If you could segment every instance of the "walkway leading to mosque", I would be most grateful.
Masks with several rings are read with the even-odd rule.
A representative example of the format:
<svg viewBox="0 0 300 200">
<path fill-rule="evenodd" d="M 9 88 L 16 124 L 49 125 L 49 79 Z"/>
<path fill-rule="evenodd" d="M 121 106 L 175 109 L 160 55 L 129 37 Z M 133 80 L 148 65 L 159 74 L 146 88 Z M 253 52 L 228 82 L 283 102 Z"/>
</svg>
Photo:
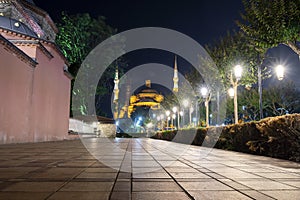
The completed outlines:
<svg viewBox="0 0 300 200">
<path fill-rule="evenodd" d="M 27 144 L 0 145 L 0 199 L 10 200 L 34 199 L 74 199 L 78 200 L 99 199 L 165 199 L 179 200 L 190 199 L 287 199 L 299 199 L 300 193 L 300 164 L 282 160 L 214 149 L 211 151 L 203 147 L 182 145 L 170 142 L 150 139 L 116 139 L 111 141 L 98 138 L 88 138 L 84 140 L 94 148 L 93 155 L 100 159 L 103 163 L 94 158 L 86 149 L 81 140 Z M 177 150 L 181 150 L 182 155 L 176 157 Z"/>
</svg>

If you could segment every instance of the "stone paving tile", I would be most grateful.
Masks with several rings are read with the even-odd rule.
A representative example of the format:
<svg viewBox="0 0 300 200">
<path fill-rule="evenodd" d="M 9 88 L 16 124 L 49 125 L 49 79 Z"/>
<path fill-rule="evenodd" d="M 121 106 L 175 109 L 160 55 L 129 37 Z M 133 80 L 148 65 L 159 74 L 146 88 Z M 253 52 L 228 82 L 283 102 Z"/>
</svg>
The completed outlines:
<svg viewBox="0 0 300 200">
<path fill-rule="evenodd" d="M 133 167 L 132 169 L 132 173 L 134 174 L 151 172 L 152 173 L 163 173 L 166 171 L 160 166 L 156 167 Z"/>
<path fill-rule="evenodd" d="M 109 192 L 93 192 L 89 191 L 81 192 L 74 191 L 70 192 L 60 192 L 60 191 L 55 193 L 46 200 L 108 200 L 109 198 Z"/>
<path fill-rule="evenodd" d="M 268 172 L 260 173 L 256 172 L 255 174 L 256 174 L 263 177 L 271 179 L 280 179 L 284 178 L 293 179 L 299 179 L 300 177 L 300 175 L 293 173 L 285 173 L 279 172 L 281 173 L 275 172 Z"/>
<path fill-rule="evenodd" d="M 293 180 L 278 180 L 278 182 L 279 182 L 295 187 L 300 188 L 300 180 L 295 180 L 291 179 Z"/>
<path fill-rule="evenodd" d="M 182 189 L 174 182 L 133 182 L 133 186 L 132 191 L 135 192 L 139 191 L 148 192 L 156 192 L 160 191 L 167 192 L 182 191 Z"/>
<path fill-rule="evenodd" d="M 234 172 L 219 172 L 217 173 L 221 175 L 221 176 L 233 179 L 258 179 L 262 177 L 258 175 L 255 175 L 251 173 L 243 172 L 238 170 Z"/>
<path fill-rule="evenodd" d="M 148 172 L 146 173 L 133 173 L 133 178 L 153 178 L 151 179 L 158 178 L 162 179 L 167 178 L 171 178 L 167 173 L 161 172 Z"/>
<path fill-rule="evenodd" d="M 69 182 L 60 189 L 60 191 L 105 191 L 110 192 L 113 186 L 113 182 Z"/>
<path fill-rule="evenodd" d="M 202 181 L 194 182 L 179 182 L 180 185 L 184 188 L 189 191 L 200 190 L 198 191 L 209 190 L 216 190 L 214 191 L 221 190 L 233 190 L 232 188 L 216 180 L 210 179 L 203 179 Z"/>
<path fill-rule="evenodd" d="M 133 192 L 132 195 L 132 200 L 177 200 L 175 199 L 182 200 L 189 200 L 190 198 L 183 192 Z"/>
<path fill-rule="evenodd" d="M 253 199 L 239 192 L 235 191 L 198 191 L 196 192 L 194 191 L 189 193 L 194 197 L 195 200 L 204 200 L 202 199 L 209 200 L 249 200 Z"/>
<path fill-rule="evenodd" d="M 275 199 L 271 197 L 261 193 L 261 192 L 253 190 L 243 190 L 240 192 L 246 195 L 251 197 L 256 200 L 273 200 Z"/>
<path fill-rule="evenodd" d="M 300 195 L 300 191 L 298 190 L 279 190 L 275 191 L 274 190 L 270 191 L 262 191 L 262 193 L 266 194 L 276 199 L 281 200 L 299 200 Z"/>
<path fill-rule="evenodd" d="M 173 176 L 175 179 L 180 178 L 188 178 L 190 179 L 199 178 L 197 179 L 201 178 L 199 179 L 211 178 L 203 173 L 199 172 L 170 172 L 171 176 Z"/>
<path fill-rule="evenodd" d="M 117 173 L 115 172 L 83 172 L 77 176 L 76 179 L 79 178 L 111 178 L 115 179 L 117 177 Z"/>
<path fill-rule="evenodd" d="M 128 192 L 113 192 L 110 199 L 113 200 L 131 200 L 131 193 L 130 191 Z M 141 198 L 140 200 L 142 200 Z"/>
<path fill-rule="evenodd" d="M 153 160 L 154 161 L 150 161 L 146 160 L 148 161 L 132 161 L 132 167 L 140 167 L 144 168 L 146 167 L 151 168 L 160 167 L 160 165 L 156 162 Z"/>
<path fill-rule="evenodd" d="M 23 177 L 30 178 L 36 178 L 53 179 L 69 179 L 73 178 L 83 171 L 85 169 L 83 168 L 46 168 L 45 171 L 41 172 L 36 172 L 29 174 Z"/>
<path fill-rule="evenodd" d="M 292 189 L 292 190 L 297 188 L 290 186 L 286 184 L 282 183 L 267 179 L 254 179 L 250 180 L 244 179 L 242 180 L 235 180 L 238 182 L 246 186 L 255 190 L 279 190 Z"/>
<path fill-rule="evenodd" d="M 169 172 L 183 172 L 181 173 L 186 172 L 196 173 L 199 171 L 194 168 L 189 167 L 185 168 L 171 167 L 166 167 L 165 169 Z"/>
<path fill-rule="evenodd" d="M 250 188 L 237 182 L 230 179 L 218 179 L 219 181 L 237 190 L 249 190 Z"/>
<path fill-rule="evenodd" d="M 3 191 L 12 191 L 29 192 L 52 192 L 56 191 L 62 187 L 65 183 L 63 182 L 20 182 L 13 184 L 10 186 L 9 186 L 2 190 Z"/>
<path fill-rule="evenodd" d="M 117 173 L 118 171 L 114 169 L 107 167 L 103 167 L 99 168 L 87 168 L 83 171 L 89 173 L 105 173 L 103 172 L 108 173 Z"/>
<path fill-rule="evenodd" d="M 300 194 L 300 163 L 271 158 L 215 149 L 210 150 L 207 148 L 164 141 L 146 139 L 128 139 L 102 140 L 98 138 L 91 138 L 84 141 L 97 146 L 94 156 L 90 154 L 80 140 L 8 145 L 0 145 L 0 199 L 7 200 L 11 199 L 18 200 L 27 199 L 31 200 L 40 199 L 46 200 L 61 199 L 85 199 L 118 199 L 122 200 L 133 199 L 170 199 L 175 200 L 180 199 L 250 199 L 296 199 Z M 180 153 L 181 157 L 173 154 L 177 151 Z"/>
<path fill-rule="evenodd" d="M 130 180 L 126 181 L 117 181 L 114 186 L 113 191 L 116 192 L 130 192 L 131 190 L 131 184 Z"/>
<path fill-rule="evenodd" d="M 43 200 L 47 198 L 51 193 L 43 192 L 20 192 L 14 191 L 12 192 L 0 192 L 0 199 L 3 200 Z"/>
<path fill-rule="evenodd" d="M 135 178 L 131 180 L 133 181 L 131 182 L 173 182 L 173 179 L 167 178 L 162 178 L 164 179 L 160 178 Z"/>
</svg>

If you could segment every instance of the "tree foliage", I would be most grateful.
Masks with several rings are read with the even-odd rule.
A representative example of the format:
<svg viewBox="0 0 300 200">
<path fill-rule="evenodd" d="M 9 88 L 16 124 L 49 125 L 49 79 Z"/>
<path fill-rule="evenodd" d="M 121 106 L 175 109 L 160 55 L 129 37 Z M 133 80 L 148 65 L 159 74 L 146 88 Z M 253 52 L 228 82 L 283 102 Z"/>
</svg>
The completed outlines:
<svg viewBox="0 0 300 200">
<path fill-rule="evenodd" d="M 77 64 L 81 64 L 90 51 L 98 44 L 112 35 L 116 33 L 116 29 L 112 28 L 111 26 L 107 25 L 105 21 L 105 17 L 100 16 L 96 19 L 91 17 L 88 13 L 81 13 L 73 15 L 70 15 L 64 12 L 63 12 L 61 16 L 61 21 L 57 25 L 59 32 L 56 37 L 56 42 L 59 46 L 71 65 Z"/>
<path fill-rule="evenodd" d="M 286 82 L 274 85 L 267 90 L 265 92 L 265 101 L 267 105 L 265 112 L 267 112 L 267 116 L 276 116 L 285 114 L 289 114 L 293 113 L 300 112 L 300 93 L 295 84 L 291 81 L 284 81 Z"/>
<path fill-rule="evenodd" d="M 232 75 L 234 66 L 240 64 L 243 68 L 243 74 L 239 84 L 249 87 L 256 83 L 257 83 L 257 74 L 258 66 L 261 65 L 262 61 L 258 51 L 250 45 L 247 38 L 242 32 L 238 32 L 234 31 L 230 32 L 228 31 L 226 35 L 217 40 L 212 44 L 206 45 L 206 49 L 216 64 L 220 73 L 216 75 L 220 76 L 226 89 L 230 87 L 230 76 Z M 263 72 L 264 78 L 268 77 L 268 70 L 264 67 Z"/>
<path fill-rule="evenodd" d="M 241 14 L 242 20 L 238 21 L 237 20 L 237 24 L 243 32 L 247 36 L 250 43 L 255 47 L 259 49 L 266 50 L 273 47 L 283 44 L 287 45 L 299 55 L 300 55 L 300 49 L 296 42 L 300 40 L 300 1 L 298 0 L 243 0 L 243 2 L 245 13 Z"/>
<path fill-rule="evenodd" d="M 101 104 L 105 95 L 113 89 L 113 81 L 116 65 L 125 65 L 124 59 L 120 58 L 109 66 L 105 71 L 101 77 L 99 77 L 99 83 L 97 86 L 95 94 L 89 94 L 86 88 L 79 88 L 75 92 L 73 88 L 77 73 L 82 63 L 86 57 L 96 46 L 109 37 L 116 34 L 117 30 L 108 25 L 105 20 L 105 17 L 99 16 L 96 18 L 91 17 L 88 13 L 81 13 L 70 15 L 65 12 L 62 12 L 61 19 L 57 25 L 59 32 L 56 38 L 56 42 L 67 59 L 70 64 L 69 70 L 75 78 L 72 82 L 72 96 L 74 95 L 78 96 L 80 103 L 78 103 L 79 107 L 77 108 L 72 107 L 71 112 L 73 108 L 77 110 L 82 114 L 88 114 L 89 112 L 87 102 L 91 98 L 95 98 L 96 113 L 99 115 L 107 115 L 101 111 Z M 122 68 L 119 68 L 119 74 L 123 74 Z"/>
</svg>

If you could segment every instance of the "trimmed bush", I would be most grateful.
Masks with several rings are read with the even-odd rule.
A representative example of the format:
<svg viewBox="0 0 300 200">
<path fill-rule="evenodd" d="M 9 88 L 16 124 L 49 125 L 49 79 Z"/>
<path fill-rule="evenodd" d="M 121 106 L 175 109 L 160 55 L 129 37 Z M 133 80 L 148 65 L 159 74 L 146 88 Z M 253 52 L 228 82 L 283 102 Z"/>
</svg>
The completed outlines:
<svg viewBox="0 0 300 200">
<path fill-rule="evenodd" d="M 300 114 L 291 114 L 282 116 L 266 118 L 260 121 L 229 125 L 224 127 L 215 127 L 192 129 L 194 128 L 175 131 L 171 131 L 159 132 L 151 138 L 165 140 L 182 143 L 205 146 L 212 146 L 214 143 L 216 148 L 260 155 L 300 162 Z"/>
</svg>

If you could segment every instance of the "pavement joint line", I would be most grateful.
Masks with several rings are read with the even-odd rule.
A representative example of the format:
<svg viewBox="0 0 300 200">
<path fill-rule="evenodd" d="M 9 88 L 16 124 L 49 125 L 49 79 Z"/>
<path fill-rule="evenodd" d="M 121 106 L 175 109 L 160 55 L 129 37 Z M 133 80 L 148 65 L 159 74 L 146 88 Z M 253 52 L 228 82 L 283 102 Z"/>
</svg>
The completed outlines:
<svg viewBox="0 0 300 200">
<path fill-rule="evenodd" d="M 242 191 L 246 191 L 254 191 L 258 193 L 268 197 L 268 198 L 275 199 L 275 200 L 277 199 L 273 197 L 268 195 L 261 192 L 260 191 L 260 190 L 247 189 L 247 190 L 246 189 L 239 192 L 243 194 L 246 196 L 249 196 Z M 249 197 L 253 199 L 255 198 L 251 197 Z M 269 191 L 271 190 L 267 190 L 265 191 Z"/>
<path fill-rule="evenodd" d="M 114 190 L 115 186 L 118 181 L 117 181 L 122 168 L 122 162 L 123 164 L 126 157 L 126 153 L 128 150 L 130 146 L 130 142 L 128 142 L 127 145 L 126 150 L 123 156 L 123 158 L 118 171 L 117 174 L 116 178 L 115 179 L 114 183 L 112 187 L 109 195 L 109 199 L 111 199 L 114 192 Z M 130 192 L 132 192 L 131 190 Z M 132 175 L 131 176 L 132 178 Z"/>
<path fill-rule="evenodd" d="M 94 164 L 96 162 L 94 162 L 90 164 L 78 172 L 77 174 L 73 175 L 74 176 L 68 179 L 66 179 L 66 180 L 62 185 L 62 186 L 58 188 L 58 189 L 51 193 L 46 197 L 45 198 L 44 200 L 47 200 L 48 199 L 53 195 L 60 190 L 66 185 L 69 183 L 84 171 Z"/>
<path fill-rule="evenodd" d="M 197 166 L 202 167 L 200 166 L 192 161 L 189 161 L 183 158 L 184 159 L 180 160 L 179 161 L 187 165 L 201 173 L 202 173 L 217 181 L 231 188 L 235 191 L 240 193 L 250 198 L 255 200 L 254 198 L 246 194 L 241 192 L 237 189 L 232 186 L 229 185 L 210 175 L 206 173 L 212 173 L 212 172 L 214 173 L 216 172 L 211 171 L 211 170 L 205 167 L 203 167 L 205 169 L 211 172 L 202 172 L 199 169 L 195 168 L 190 164 L 188 164 L 188 161 L 189 162 Z M 182 160 L 183 160 L 187 161 L 187 163 L 183 162 Z M 235 182 L 235 181 L 230 179 L 230 180 Z M 220 175 L 219 173 L 218 175 Z M 238 183 L 237 181 L 236 183 Z"/>
<path fill-rule="evenodd" d="M 259 176 L 259 177 L 273 181 L 278 182 L 278 180 L 262 176 L 263 175 L 255 174 L 254 172 L 250 172 L 242 169 L 238 169 L 235 167 L 228 165 L 224 164 L 224 166 L 237 170 L 248 173 L 255 176 Z M 217 172 L 215 172 L 209 169 L 210 168 L 203 167 L 203 168 L 212 172 L 216 174 L 225 177 L 221 174 Z M 242 185 L 247 187 L 249 187 L 245 185 L 235 181 L 236 180 L 226 177 L 224 178 L 226 178 L 234 182 Z M 279 183 L 293 187 L 294 187 L 298 188 L 296 186 L 290 185 L 286 183 L 279 182 Z M 193 162 L 194 161 L 188 161 L 191 162 L 194 164 L 199 166 L 199 165 Z M 231 160 L 234 161 L 236 160 Z M 197 170 L 199 171 L 198 168 Z M 201 172 L 204 173 L 206 172 Z M 185 158 L 184 160 L 186 160 Z M 206 175 L 208 175 L 207 173 Z"/>
<path fill-rule="evenodd" d="M 146 152 L 161 166 L 164 170 L 172 179 L 183 191 L 191 200 L 195 200 L 195 199 L 185 188 L 181 186 L 173 176 L 166 170 L 164 166 L 163 166 L 157 161 L 153 155 L 148 152 L 140 142 L 140 141 L 137 140 L 137 141 L 145 151 Z M 156 147 L 150 144 L 151 146 L 159 151 L 160 151 L 159 149 L 155 148 Z"/>
<path fill-rule="evenodd" d="M 236 181 L 235 180 L 228 177 L 225 177 L 217 172 L 213 171 L 206 167 L 203 167 L 205 169 L 211 172 L 202 172 L 196 168 L 193 168 L 202 173 L 203 173 L 212 178 L 223 184 L 227 185 L 227 186 L 232 188 L 236 191 L 241 193 L 246 196 L 252 199 L 254 199 L 254 198 L 243 192 L 239 189 L 235 189 L 235 188 L 221 181 L 216 178 L 213 177 L 206 173 L 214 173 L 232 181 L 239 184 L 249 188 L 249 187 L 243 184 Z M 226 166 L 235 169 L 245 172 L 246 172 L 253 175 L 259 176 L 265 179 L 268 179 L 272 181 L 278 182 L 270 178 L 264 177 L 256 174 L 252 172 L 250 172 L 243 170 L 235 168 L 235 167 L 224 164 L 224 166 Z M 257 192 L 270 198 L 274 199 L 276 199 L 266 194 L 259 192 L 264 190 L 257 190 L 250 188 L 250 192 L 252 190 Z M 200 167 L 201 167 L 203 166 L 201 166 L 197 164 L 192 161 L 188 161 Z M 296 186 L 289 185 L 285 183 L 280 182 L 279 183 L 283 184 L 294 187 Z M 287 189 L 284 191 L 288 191 L 292 189 Z M 278 189 L 274 190 L 274 191 L 278 191 Z M 273 190 L 265 190 L 267 191 L 271 191 Z M 234 161 L 236 160 L 231 160 Z M 184 160 L 186 160 L 185 158 Z"/>
<path fill-rule="evenodd" d="M 129 140 L 130 147 L 131 159 L 131 170 L 130 185 L 130 199 L 132 200 L 133 186 L 133 169 L 132 171 L 133 167 L 133 163 L 132 160 L 133 162 L 132 155 L 132 145 L 133 147 L 132 142 L 133 141 Z"/>
</svg>

